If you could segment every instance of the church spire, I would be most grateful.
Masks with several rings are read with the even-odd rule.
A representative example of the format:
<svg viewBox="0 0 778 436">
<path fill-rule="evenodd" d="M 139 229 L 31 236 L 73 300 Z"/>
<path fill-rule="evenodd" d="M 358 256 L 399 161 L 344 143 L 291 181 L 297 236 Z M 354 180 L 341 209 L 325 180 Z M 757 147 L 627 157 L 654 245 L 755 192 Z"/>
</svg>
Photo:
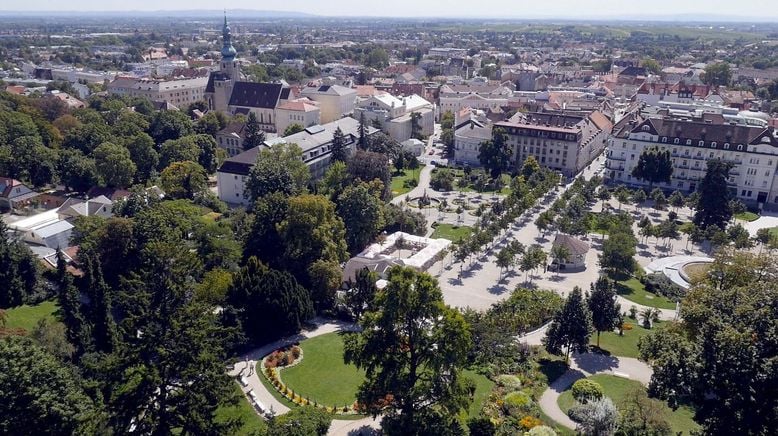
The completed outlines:
<svg viewBox="0 0 778 436">
<path fill-rule="evenodd" d="M 227 22 L 226 8 L 224 14 L 223 37 L 223 46 L 221 51 L 222 57 L 224 61 L 232 61 L 235 57 L 237 53 L 231 42 L 231 30 Z"/>
</svg>

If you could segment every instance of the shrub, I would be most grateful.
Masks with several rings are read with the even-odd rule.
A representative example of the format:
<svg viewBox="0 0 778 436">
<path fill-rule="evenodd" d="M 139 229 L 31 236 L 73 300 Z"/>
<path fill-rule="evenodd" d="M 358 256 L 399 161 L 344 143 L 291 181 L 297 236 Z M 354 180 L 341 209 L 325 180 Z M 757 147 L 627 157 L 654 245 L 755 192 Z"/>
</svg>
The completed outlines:
<svg viewBox="0 0 778 436">
<path fill-rule="evenodd" d="M 529 430 L 537 426 L 538 426 L 542 425 L 542 421 L 537 418 L 533 416 L 527 415 L 520 420 L 519 423 L 522 428 L 526 430 Z"/>
<path fill-rule="evenodd" d="M 572 389 L 572 394 L 576 401 L 583 403 L 600 400 L 603 397 L 604 393 L 602 386 L 598 383 L 587 379 L 580 379 L 573 384 Z"/>
<path fill-rule="evenodd" d="M 605 397 L 599 400 L 576 406 L 570 409 L 569 414 L 570 418 L 579 423 L 578 429 L 582 434 L 607 435 L 614 434 L 618 425 L 619 417 L 619 413 L 610 398 Z"/>
<path fill-rule="evenodd" d="M 403 183 L 403 187 L 406 188 L 413 188 L 417 186 L 418 184 L 418 182 L 414 179 L 406 179 Z"/>
<path fill-rule="evenodd" d="M 540 425 L 532 428 L 527 434 L 529 436 L 557 436 L 557 432 L 550 427 L 544 425 Z"/>
<path fill-rule="evenodd" d="M 673 300 L 678 300 L 685 296 L 685 291 L 679 286 L 674 283 L 667 277 L 662 272 L 644 275 L 641 279 L 641 282 L 647 291 L 659 295 L 661 295 Z"/>
<path fill-rule="evenodd" d="M 299 357 L 301 354 L 301 350 L 299 346 L 293 346 L 292 350 L 292 354 L 294 358 L 295 359 L 299 358 Z"/>
<path fill-rule="evenodd" d="M 630 323 L 623 323 L 622 326 L 622 330 L 627 331 L 628 331 L 633 329 L 633 325 Z"/>
<path fill-rule="evenodd" d="M 510 390 L 516 390 L 520 389 L 522 384 L 520 379 L 517 376 L 504 374 L 496 377 L 496 382 L 499 386 L 504 387 Z"/>
<path fill-rule="evenodd" d="M 486 417 L 476 417 L 468 419 L 467 425 L 469 432 L 470 436 L 494 436 L 496 432 L 496 428 L 494 423 L 490 419 Z"/>
<path fill-rule="evenodd" d="M 503 407 L 508 414 L 515 415 L 528 412 L 532 405 L 532 401 L 529 395 L 523 392 L 518 391 L 516 392 L 512 392 L 506 395 L 503 399 Z"/>
<path fill-rule="evenodd" d="M 636 306 L 634 305 L 632 305 L 629 310 L 629 317 L 633 319 L 637 319 L 637 313 L 638 311 Z"/>
</svg>

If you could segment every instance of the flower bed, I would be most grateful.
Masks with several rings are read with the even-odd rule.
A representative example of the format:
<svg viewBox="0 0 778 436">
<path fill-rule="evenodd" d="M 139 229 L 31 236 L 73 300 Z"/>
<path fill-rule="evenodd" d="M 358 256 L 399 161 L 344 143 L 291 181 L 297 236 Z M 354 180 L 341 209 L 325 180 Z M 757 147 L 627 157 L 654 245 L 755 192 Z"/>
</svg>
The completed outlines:
<svg viewBox="0 0 778 436">
<path fill-rule="evenodd" d="M 303 406 L 310 406 L 322 409 L 331 414 L 349 415 L 358 414 L 359 407 L 356 401 L 351 406 L 335 407 L 318 403 L 300 395 L 286 385 L 281 378 L 281 370 L 292 367 L 300 363 L 303 358 L 302 349 L 297 345 L 274 351 L 262 359 L 261 366 L 263 375 L 280 394 L 296 405 Z"/>
<path fill-rule="evenodd" d="M 297 345 L 292 345 L 291 347 L 287 347 L 282 349 L 276 350 L 271 353 L 263 359 L 262 364 L 263 368 L 290 367 L 295 365 L 302 360 L 302 349 Z"/>
</svg>

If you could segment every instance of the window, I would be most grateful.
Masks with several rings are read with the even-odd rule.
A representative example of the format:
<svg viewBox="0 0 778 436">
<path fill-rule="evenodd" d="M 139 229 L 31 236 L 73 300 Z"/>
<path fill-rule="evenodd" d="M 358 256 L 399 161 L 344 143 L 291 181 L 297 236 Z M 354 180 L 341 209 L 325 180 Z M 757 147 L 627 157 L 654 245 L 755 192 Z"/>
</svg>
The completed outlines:
<svg viewBox="0 0 778 436">
<path fill-rule="evenodd" d="M 686 144 L 687 145 L 692 145 L 692 141 L 691 139 L 687 139 Z"/>
<path fill-rule="evenodd" d="M 739 144 L 737 148 L 738 151 L 742 151 L 743 149 L 743 145 L 741 144 Z"/>
<path fill-rule="evenodd" d="M 667 137 L 662 137 L 662 141 L 660 142 L 666 143 L 667 141 Z"/>
<path fill-rule="evenodd" d="M 725 143 L 724 145 L 724 149 L 729 149 L 730 145 L 729 143 Z"/>
<path fill-rule="evenodd" d="M 700 147 L 704 146 L 704 140 L 703 142 L 702 140 L 698 142 L 698 146 L 700 146 Z"/>
<path fill-rule="evenodd" d="M 649 131 L 650 129 L 651 128 L 647 125 L 644 125 L 642 128 L 643 131 Z"/>
<path fill-rule="evenodd" d="M 675 138 L 674 140 L 674 144 L 679 144 L 679 138 Z"/>
<path fill-rule="evenodd" d="M 711 145 L 712 148 L 716 148 L 717 146 L 717 142 L 712 142 Z"/>
</svg>

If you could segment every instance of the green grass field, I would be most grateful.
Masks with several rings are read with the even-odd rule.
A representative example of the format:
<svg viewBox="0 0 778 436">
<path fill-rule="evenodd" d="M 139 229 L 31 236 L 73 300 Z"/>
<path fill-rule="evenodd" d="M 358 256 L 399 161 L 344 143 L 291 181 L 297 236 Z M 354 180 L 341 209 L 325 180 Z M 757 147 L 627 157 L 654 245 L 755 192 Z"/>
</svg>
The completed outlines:
<svg viewBox="0 0 778 436">
<path fill-rule="evenodd" d="M 602 332 L 600 338 L 600 349 L 609 353 L 614 356 L 630 357 L 634 358 L 638 358 L 638 351 L 637 344 L 640 338 L 649 334 L 662 326 L 665 322 L 659 322 L 655 323 L 652 329 L 645 329 L 640 325 L 640 320 L 634 320 L 627 317 L 625 323 L 632 324 L 632 330 L 624 330 L 622 337 L 616 332 Z M 591 336 L 590 345 L 596 345 L 597 340 L 596 333 Z"/>
<path fill-rule="evenodd" d="M 28 331 L 32 330 L 40 319 L 44 318 L 48 318 L 52 321 L 56 321 L 55 313 L 58 307 L 54 301 L 46 301 L 34 306 L 24 305 L 6 310 L 6 328 L 22 328 Z"/>
<path fill-rule="evenodd" d="M 418 181 L 419 175 L 423 166 L 422 164 L 418 169 L 414 170 L 405 169 L 403 172 L 397 172 L 393 166 L 392 169 L 391 191 L 393 197 L 404 194 L 412 190 L 413 188 L 404 187 L 404 181 L 414 179 Z"/>
<path fill-rule="evenodd" d="M 629 391 L 636 388 L 644 389 L 640 382 L 616 376 L 604 374 L 598 374 L 587 378 L 600 384 L 603 388 L 605 395 L 610 398 L 617 407 L 624 399 Z M 666 418 L 670 425 L 674 433 L 681 432 L 684 434 L 691 434 L 691 430 L 699 430 L 698 424 L 693 421 L 693 411 L 687 407 L 681 407 L 674 412 L 668 407 L 666 410 Z M 575 405 L 575 401 L 569 388 L 561 394 L 558 400 L 559 407 L 565 412 Z"/>
<path fill-rule="evenodd" d="M 676 309 L 676 303 L 662 296 L 647 292 L 641 282 L 635 278 L 631 278 L 625 281 L 619 281 L 616 283 L 617 293 L 623 297 L 637 304 L 665 309 Z"/>
<path fill-rule="evenodd" d="M 473 380 L 476 384 L 476 389 L 473 398 L 473 400 L 468 409 L 467 413 L 467 417 L 470 418 L 476 417 L 480 415 L 484 402 L 488 399 L 495 383 L 485 376 L 474 371 L 470 370 L 463 371 L 463 375 Z"/>
<path fill-rule="evenodd" d="M 473 229 L 468 226 L 457 226 L 449 224 L 438 224 L 435 229 L 431 236 L 433 238 L 443 238 L 456 242 L 462 239 L 466 238 L 472 233 Z"/>
<path fill-rule="evenodd" d="M 280 375 L 285 384 L 296 393 L 313 401 L 329 406 L 339 406 L 350 405 L 355 401 L 358 388 L 364 378 L 364 372 L 359 370 L 353 365 L 346 365 L 343 361 L 343 337 L 337 333 L 330 333 L 302 341 L 300 345 L 303 351 L 303 359 L 301 363 L 290 368 L 282 370 Z"/>
<path fill-rule="evenodd" d="M 736 219 L 745 221 L 750 222 L 757 220 L 759 217 L 759 215 L 755 213 L 748 211 L 740 213 L 733 215 Z"/>
<path fill-rule="evenodd" d="M 245 435 L 264 434 L 267 427 L 264 420 L 255 412 L 249 401 L 242 392 L 237 382 L 234 383 L 236 393 L 239 397 L 237 405 L 219 407 L 216 412 L 216 416 L 217 422 L 225 422 L 239 417 L 243 422 L 242 426 L 233 433 L 235 435 Z"/>
</svg>

